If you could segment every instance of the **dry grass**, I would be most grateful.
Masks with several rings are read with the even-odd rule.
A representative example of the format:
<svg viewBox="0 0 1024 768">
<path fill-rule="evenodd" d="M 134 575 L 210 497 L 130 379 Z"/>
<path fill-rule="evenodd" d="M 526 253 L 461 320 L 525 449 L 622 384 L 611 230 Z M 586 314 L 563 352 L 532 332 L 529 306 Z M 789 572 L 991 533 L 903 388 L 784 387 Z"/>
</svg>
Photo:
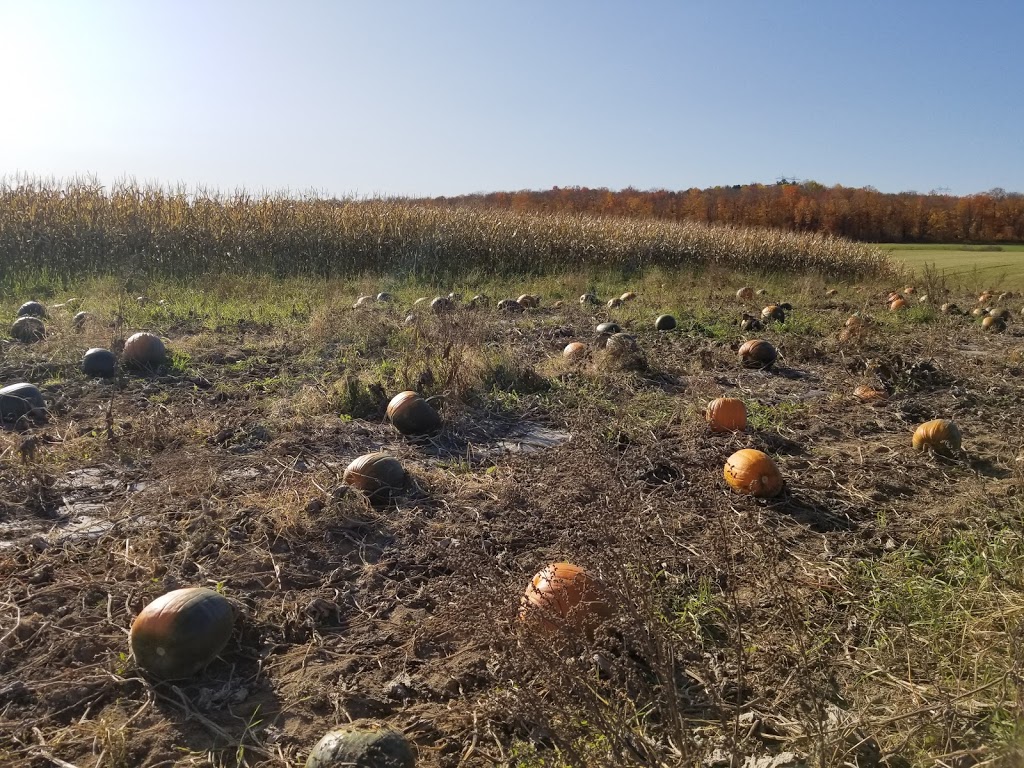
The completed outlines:
<svg viewBox="0 0 1024 768">
<path fill-rule="evenodd" d="M 52 410 L 47 424 L 12 426 L 0 433 L 0 757 L 5 765 L 298 765 L 322 731 L 348 720 L 387 722 L 411 735 L 423 766 L 681 766 L 731 764 L 790 751 L 801 764 L 820 766 L 1009 765 L 1020 745 L 1024 527 L 1019 457 L 1024 449 L 1019 327 L 989 336 L 973 321 L 920 308 L 895 316 L 883 310 L 884 285 L 841 285 L 838 297 L 826 298 L 821 276 L 758 282 L 750 275 L 650 271 L 631 277 L 564 275 L 455 287 L 408 282 L 210 279 L 200 286 L 171 280 L 129 285 L 107 278 L 73 286 L 96 321 L 75 335 L 68 311 L 53 311 L 45 342 L 0 345 L 0 383 L 27 378 L 42 387 Z M 127 655 L 126 631 L 143 604 L 169 588 L 212 585 L 238 604 L 242 618 L 228 649 L 199 678 L 174 685 L 146 680 Z M 601 574 L 616 598 L 616 618 L 590 643 L 573 638 L 563 648 L 539 640 L 516 620 L 520 594 L 541 564 L 572 558 Z M 142 327 L 167 337 L 172 365 L 152 375 L 89 382 L 76 371 L 84 347 L 111 344 Z M 782 353 L 775 373 L 740 370 L 737 286 L 750 282 L 796 307 L 788 322 L 763 331 Z M 380 510 L 336 489 L 347 461 L 382 446 L 401 458 L 415 479 L 394 504 Z M 768 502 L 734 496 L 720 479 L 723 459 L 741 446 L 766 450 L 784 470 L 786 493 Z M 594 342 L 594 325 L 611 317 L 637 336 L 648 366 L 624 371 L 603 367 L 600 356 L 569 364 L 558 353 L 572 339 Z M 449 427 L 431 440 L 404 440 L 382 422 L 387 396 L 411 385 L 436 398 Z M 953 416 L 965 434 L 966 454 L 951 462 L 913 453 L 912 427 L 936 415 Z M 745 398 L 752 427 L 740 435 L 711 435 L 699 418 L 707 399 L 725 393 Z M 571 433 L 570 441 L 537 453 L 498 453 L 498 440 L 526 420 Z M 456 289 L 492 295 L 488 308 L 405 319 L 415 299 Z M 545 296 L 543 307 L 513 318 L 493 311 L 497 298 L 529 291 Z M 629 288 L 640 298 L 617 310 L 581 308 L 574 299 L 589 288 L 609 297 Z M 892 400 L 872 408 L 850 398 L 854 384 L 878 380 L 892 389 Z M 853 309 L 872 317 L 869 337 L 841 345 L 837 335 Z M 90 538 L 70 528 L 81 502 L 105 526 Z M 352 310 L 357 294 L 395 292 L 396 304 Z M 679 331 L 659 335 L 650 324 L 664 310 L 678 316 Z M 0 321 L 7 322 L 24 296 L 6 297 Z"/>
</svg>

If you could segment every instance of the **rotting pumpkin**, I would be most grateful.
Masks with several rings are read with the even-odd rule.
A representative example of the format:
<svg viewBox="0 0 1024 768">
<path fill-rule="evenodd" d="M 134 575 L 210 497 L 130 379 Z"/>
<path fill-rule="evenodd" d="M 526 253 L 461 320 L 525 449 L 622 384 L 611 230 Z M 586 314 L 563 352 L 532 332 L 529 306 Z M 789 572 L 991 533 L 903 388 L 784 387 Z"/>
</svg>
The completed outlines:
<svg viewBox="0 0 1024 768">
<path fill-rule="evenodd" d="M 415 758 L 409 742 L 401 732 L 393 729 L 382 729 L 363 726 L 348 725 L 324 734 L 313 748 L 305 764 L 306 768 L 343 768 L 350 765 L 359 768 L 414 768 Z"/>
<path fill-rule="evenodd" d="M 190 677 L 210 663 L 225 647 L 233 631 L 235 619 L 234 609 L 229 601 L 217 592 L 204 588 L 184 588 L 167 593 L 148 604 L 132 623 L 129 638 L 130 649 L 139 666 L 159 679 L 176 680 Z"/>
<path fill-rule="evenodd" d="M 736 492 L 761 497 L 774 497 L 781 492 L 784 482 L 779 468 L 767 454 L 755 449 L 742 449 L 731 455 L 724 466 L 724 479 Z"/>
<path fill-rule="evenodd" d="M 350 463 L 343 474 L 342 484 L 364 492 L 372 502 L 385 502 L 405 485 L 406 473 L 399 460 L 383 452 L 375 452 L 358 457 Z"/>
<path fill-rule="evenodd" d="M 400 433 L 407 435 L 423 435 L 435 432 L 442 427 L 442 418 L 429 402 L 416 392 L 411 390 L 402 392 L 394 396 L 389 403 L 386 410 L 386 417 Z"/>
<path fill-rule="evenodd" d="M 770 342 L 760 339 L 752 339 L 741 345 L 738 351 L 739 360 L 744 367 L 751 368 L 769 368 L 776 362 L 777 352 L 775 348 Z"/>
</svg>

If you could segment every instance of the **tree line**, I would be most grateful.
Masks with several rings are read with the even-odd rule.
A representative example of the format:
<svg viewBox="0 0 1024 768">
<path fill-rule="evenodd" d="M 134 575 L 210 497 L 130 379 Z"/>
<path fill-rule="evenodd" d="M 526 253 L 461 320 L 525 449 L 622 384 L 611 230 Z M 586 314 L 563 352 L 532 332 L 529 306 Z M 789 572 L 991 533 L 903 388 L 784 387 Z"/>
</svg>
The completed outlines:
<svg viewBox="0 0 1024 768">
<path fill-rule="evenodd" d="M 520 212 L 578 213 L 764 227 L 800 232 L 820 232 L 866 242 L 932 243 L 1024 243 L 1024 195 L 997 189 L 966 196 L 917 192 L 883 193 L 871 187 L 857 188 L 782 180 L 778 183 L 725 186 L 681 191 L 624 189 L 619 191 L 581 187 L 555 187 L 549 190 L 483 193 L 418 201 L 434 205 L 509 209 Z"/>
</svg>

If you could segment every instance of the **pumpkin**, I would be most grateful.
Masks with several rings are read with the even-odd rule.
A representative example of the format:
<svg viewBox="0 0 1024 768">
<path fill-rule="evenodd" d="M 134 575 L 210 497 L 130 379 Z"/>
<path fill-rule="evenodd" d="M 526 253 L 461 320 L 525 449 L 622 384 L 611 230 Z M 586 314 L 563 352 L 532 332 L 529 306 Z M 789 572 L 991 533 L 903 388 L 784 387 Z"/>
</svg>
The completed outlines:
<svg viewBox="0 0 1024 768">
<path fill-rule="evenodd" d="M 448 312 L 454 309 L 454 303 L 450 298 L 437 296 L 430 303 L 430 307 L 431 311 L 437 314 Z"/>
<path fill-rule="evenodd" d="M 524 294 L 518 297 L 517 301 L 523 308 L 539 308 L 539 297 L 529 294 Z"/>
<path fill-rule="evenodd" d="M 998 333 L 1006 330 L 1006 322 L 1002 317 L 989 315 L 982 320 L 982 326 L 985 330 Z"/>
<path fill-rule="evenodd" d="M 785 312 L 781 306 L 777 305 L 768 305 L 762 309 L 762 319 L 781 323 L 785 321 Z"/>
<path fill-rule="evenodd" d="M 743 313 L 740 325 L 741 331 L 746 332 L 758 331 L 763 330 L 763 325 L 759 319 L 754 316 L 747 313 Z"/>
<path fill-rule="evenodd" d="M 83 329 L 87 321 L 91 319 L 91 314 L 84 311 L 82 311 L 75 314 L 72 320 L 72 325 L 75 330 L 79 331 Z"/>
<path fill-rule="evenodd" d="M 891 302 L 889 306 L 889 311 L 894 312 L 904 310 L 907 306 L 906 300 L 899 298 Z"/>
<path fill-rule="evenodd" d="M 941 456 L 951 457 L 960 450 L 962 438 L 959 428 L 952 420 L 944 419 L 935 419 L 922 424 L 916 429 L 912 439 L 912 445 L 917 451 L 929 450 Z"/>
<path fill-rule="evenodd" d="M 989 291 L 984 291 L 978 298 L 978 303 L 984 304 L 992 300 L 993 296 L 993 293 Z"/>
<path fill-rule="evenodd" d="M 132 623 L 129 638 L 131 652 L 139 666 L 157 678 L 169 680 L 177 680 L 190 677 L 210 663 L 225 647 L 233 631 L 236 613 L 229 601 L 217 592 L 204 588 L 185 588 L 168 592 L 147 605 Z"/>
<path fill-rule="evenodd" d="M 109 377 L 113 376 L 116 370 L 117 364 L 116 356 L 109 350 L 102 348 L 91 348 L 84 354 L 81 364 L 81 371 L 88 376 Z"/>
<path fill-rule="evenodd" d="M 739 300 L 746 301 L 752 300 L 755 294 L 753 288 L 749 287 L 743 287 L 736 291 L 736 296 Z"/>
<path fill-rule="evenodd" d="M 534 575 L 524 594 L 519 619 L 532 623 L 546 633 L 566 632 L 591 636 L 600 624 L 613 614 L 606 590 L 597 578 L 581 567 L 567 562 L 551 563 Z"/>
<path fill-rule="evenodd" d="M 404 391 L 393 397 L 387 407 L 386 416 L 400 433 L 407 435 L 420 435 L 435 432 L 441 428 L 442 420 L 439 414 L 427 400 L 414 391 Z"/>
<path fill-rule="evenodd" d="M 883 402 L 888 399 L 888 392 L 881 388 L 870 385 L 858 385 L 854 391 L 854 396 L 863 403 L 878 403 Z"/>
<path fill-rule="evenodd" d="M 898 293 L 894 292 L 890 292 L 887 296 L 886 301 L 887 304 L 891 304 L 895 300 L 904 298 Z"/>
<path fill-rule="evenodd" d="M 17 313 L 17 317 L 29 317 L 44 318 L 47 314 L 45 306 L 40 302 L 32 300 L 27 302 L 20 306 Z"/>
<path fill-rule="evenodd" d="M 624 292 L 619 298 L 623 303 L 634 300 L 636 298 L 636 294 L 631 291 Z"/>
<path fill-rule="evenodd" d="M 397 459 L 383 452 L 376 452 L 361 456 L 350 463 L 343 474 L 342 484 L 364 492 L 373 501 L 385 501 L 404 486 L 406 475 L 405 470 Z"/>
<path fill-rule="evenodd" d="M 853 315 L 848 318 L 845 324 L 846 327 L 863 326 L 864 324 L 864 320 L 861 316 L 857 315 Z"/>
<path fill-rule="evenodd" d="M 619 325 L 613 322 L 606 322 L 599 324 L 596 328 L 597 335 L 612 335 L 621 332 L 621 329 Z"/>
<path fill-rule="evenodd" d="M 990 316 L 1004 320 L 1008 320 L 1012 317 L 1012 313 L 1009 309 L 1001 308 L 994 308 L 989 310 L 989 316 Z"/>
<path fill-rule="evenodd" d="M 514 299 L 504 299 L 499 301 L 497 307 L 499 311 L 509 313 L 520 313 L 524 311 L 524 306 Z"/>
<path fill-rule="evenodd" d="M 743 431 L 747 425 L 747 411 L 743 401 L 735 398 L 722 397 L 711 401 L 706 408 L 705 418 L 713 432 Z"/>
<path fill-rule="evenodd" d="M 997 298 L 998 301 L 1001 302 L 1014 297 L 1014 292 L 1002 292 Z"/>
<path fill-rule="evenodd" d="M 19 318 L 12 324 L 10 332 L 12 338 L 20 342 L 27 343 L 31 343 L 42 340 L 45 335 L 45 328 L 43 322 L 35 316 L 24 316 Z"/>
<path fill-rule="evenodd" d="M 917 292 L 915 286 L 906 286 L 903 291 L 904 295 L 912 295 Z"/>
<path fill-rule="evenodd" d="M 609 309 L 615 309 L 621 307 L 623 304 L 622 300 L 618 298 L 612 298 L 607 302 L 606 307 Z"/>
<path fill-rule="evenodd" d="M 606 351 L 613 357 L 626 357 L 635 356 L 641 354 L 640 349 L 635 336 L 627 333 L 619 332 L 615 332 L 609 337 L 605 346 Z"/>
<path fill-rule="evenodd" d="M 581 342 L 570 342 L 563 350 L 563 357 L 571 359 L 581 357 L 586 353 L 587 349 L 586 345 Z"/>
<path fill-rule="evenodd" d="M 596 305 L 600 303 L 598 298 L 595 294 L 591 293 L 585 293 L 580 297 L 579 301 L 580 305 Z"/>
<path fill-rule="evenodd" d="M 0 419 L 7 420 L 16 420 L 26 416 L 33 417 L 43 415 L 46 409 L 45 401 L 39 389 L 30 383 L 16 383 L 0 389 Z"/>
<path fill-rule="evenodd" d="M 362 308 L 370 305 L 375 302 L 375 297 L 368 295 L 360 295 L 357 299 L 352 308 Z"/>
<path fill-rule="evenodd" d="M 557 300 L 551 305 L 553 309 L 562 309 L 565 303 L 561 300 Z"/>
<path fill-rule="evenodd" d="M 663 314 L 657 317 L 655 321 L 655 329 L 659 331 L 669 331 L 675 329 L 677 326 L 677 322 L 673 315 Z"/>
<path fill-rule="evenodd" d="M 758 497 L 774 497 L 781 492 L 784 482 L 780 471 L 775 463 L 767 454 L 755 449 L 741 449 L 728 458 L 724 468 L 724 477 L 728 484 L 738 493 L 749 494 Z"/>
<path fill-rule="evenodd" d="M 940 310 L 943 314 L 959 314 L 960 311 L 958 307 L 955 303 L 945 303 L 941 305 Z"/>
<path fill-rule="evenodd" d="M 979 308 L 974 308 L 971 312 L 972 316 L 977 317 L 984 317 L 989 313 L 986 309 L 978 307 Z"/>
<path fill-rule="evenodd" d="M 389 303 L 394 301 L 394 297 L 389 293 L 385 292 L 381 292 L 377 294 L 376 299 L 377 302 L 385 303 Z"/>
<path fill-rule="evenodd" d="M 931 297 L 927 294 L 920 295 L 918 300 L 920 304 L 927 304 L 931 303 Z"/>
<path fill-rule="evenodd" d="M 145 332 L 137 332 L 126 340 L 122 355 L 122 360 L 126 366 L 138 368 L 146 368 L 158 366 L 165 361 L 166 353 L 165 346 L 159 337 L 151 333 Z"/>
<path fill-rule="evenodd" d="M 739 349 L 738 354 L 741 364 L 748 368 L 770 368 L 775 362 L 777 358 L 777 352 L 773 345 L 763 339 L 753 339 L 744 343 Z"/>
<path fill-rule="evenodd" d="M 306 768 L 415 768 L 415 757 L 408 741 L 402 733 L 395 730 L 353 726 L 349 725 L 329 732 L 321 738 L 313 748 L 305 764 Z"/>
</svg>

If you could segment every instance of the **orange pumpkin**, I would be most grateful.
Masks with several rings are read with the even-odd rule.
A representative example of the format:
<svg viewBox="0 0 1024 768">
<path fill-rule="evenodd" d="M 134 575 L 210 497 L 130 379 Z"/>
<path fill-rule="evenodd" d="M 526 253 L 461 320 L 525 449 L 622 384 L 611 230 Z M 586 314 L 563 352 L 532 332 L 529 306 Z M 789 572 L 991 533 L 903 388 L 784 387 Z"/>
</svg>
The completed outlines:
<svg viewBox="0 0 1024 768">
<path fill-rule="evenodd" d="M 579 566 L 567 562 L 551 563 L 534 575 L 524 595 L 520 616 L 522 620 L 536 622 L 537 627 L 548 633 L 566 631 L 575 634 L 581 633 L 591 636 L 598 626 L 612 614 L 605 588 L 594 576 Z"/>
<path fill-rule="evenodd" d="M 769 342 L 759 339 L 753 339 L 746 342 L 739 348 L 738 355 L 742 366 L 750 368 L 770 368 L 775 362 L 777 358 L 777 351 Z"/>
<path fill-rule="evenodd" d="M 406 435 L 420 435 L 435 432 L 442 426 L 442 421 L 440 416 L 430 403 L 414 391 L 404 391 L 393 397 L 389 403 L 386 412 L 387 417 L 399 432 Z"/>
<path fill-rule="evenodd" d="M 762 319 L 781 323 L 785 321 L 785 311 L 780 305 L 768 305 L 762 309 Z"/>
<path fill-rule="evenodd" d="M 582 356 L 586 353 L 587 348 L 585 344 L 581 342 L 570 342 L 563 350 L 563 357 L 570 359 L 578 358 Z"/>
<path fill-rule="evenodd" d="M 935 419 L 922 424 L 918 427 L 913 436 L 912 441 L 913 447 L 919 451 L 930 450 L 939 455 L 951 457 L 960 450 L 962 439 L 961 433 L 957 425 L 952 420 L 944 419 Z"/>
<path fill-rule="evenodd" d="M 130 649 L 138 664 L 149 673 L 161 679 L 175 680 L 190 677 L 211 662 L 226 645 L 233 631 L 235 616 L 234 610 L 228 600 L 213 590 L 202 588 L 184 588 L 167 593 L 148 604 L 133 622 L 129 637 Z"/>
<path fill-rule="evenodd" d="M 755 449 L 742 449 L 731 455 L 724 466 L 724 479 L 738 493 L 753 495 L 757 497 L 774 497 L 781 492 L 784 482 L 780 471 L 775 463 L 767 454 Z"/>
<path fill-rule="evenodd" d="M 893 312 L 904 310 L 907 306 L 906 300 L 899 298 L 891 302 L 889 306 L 889 310 Z"/>
<path fill-rule="evenodd" d="M 707 407 L 705 417 L 712 431 L 716 432 L 739 431 L 745 429 L 747 424 L 747 411 L 744 403 L 741 399 L 721 397 L 711 401 Z"/>
<path fill-rule="evenodd" d="M 739 300 L 746 301 L 752 300 L 755 294 L 753 288 L 749 287 L 742 287 L 737 291 L 736 296 Z"/>
<path fill-rule="evenodd" d="M 982 326 L 985 330 L 996 333 L 1005 331 L 1006 327 L 1006 322 L 1002 317 L 990 315 L 985 317 L 982 321 Z"/>
<path fill-rule="evenodd" d="M 906 295 L 912 295 L 916 293 L 917 292 L 915 287 L 913 286 L 907 286 L 906 288 L 905 286 L 903 293 Z"/>
</svg>

